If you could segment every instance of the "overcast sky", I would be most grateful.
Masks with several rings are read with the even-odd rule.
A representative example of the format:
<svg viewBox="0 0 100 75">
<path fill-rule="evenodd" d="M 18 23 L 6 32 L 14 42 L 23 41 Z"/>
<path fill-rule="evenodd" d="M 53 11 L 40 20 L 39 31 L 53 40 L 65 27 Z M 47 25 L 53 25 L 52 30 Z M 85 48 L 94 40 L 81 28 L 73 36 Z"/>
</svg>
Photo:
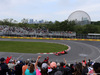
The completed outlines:
<svg viewBox="0 0 100 75">
<path fill-rule="evenodd" d="M 0 0 L 0 20 L 7 18 L 12 18 L 18 21 L 19 21 L 23 18 L 30 19 L 41 20 L 41 19 L 49 21 L 56 21 L 54 20 L 62 21 L 66 20 L 71 13 L 78 10 L 82 10 L 86 12 L 90 15 L 92 21 L 96 21 L 100 20 L 100 0 Z"/>
</svg>

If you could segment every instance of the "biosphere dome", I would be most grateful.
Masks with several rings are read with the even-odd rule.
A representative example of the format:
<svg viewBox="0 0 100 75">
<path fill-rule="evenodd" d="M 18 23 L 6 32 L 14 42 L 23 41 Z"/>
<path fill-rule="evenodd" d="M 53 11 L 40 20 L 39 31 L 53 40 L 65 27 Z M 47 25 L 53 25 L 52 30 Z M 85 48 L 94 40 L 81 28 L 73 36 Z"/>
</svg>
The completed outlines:
<svg viewBox="0 0 100 75">
<path fill-rule="evenodd" d="M 85 12 L 83 11 L 78 10 L 80 11 L 76 11 L 74 12 L 68 17 L 68 21 L 75 21 L 75 23 L 79 25 L 84 25 L 92 23 L 91 22 L 90 16 Z"/>
</svg>

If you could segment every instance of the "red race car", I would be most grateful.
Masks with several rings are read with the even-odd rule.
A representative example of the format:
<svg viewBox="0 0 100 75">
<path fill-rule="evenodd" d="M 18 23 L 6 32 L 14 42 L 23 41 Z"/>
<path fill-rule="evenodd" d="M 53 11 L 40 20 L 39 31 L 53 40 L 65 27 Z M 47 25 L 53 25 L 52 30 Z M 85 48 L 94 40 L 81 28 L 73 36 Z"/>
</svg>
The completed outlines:
<svg viewBox="0 0 100 75">
<path fill-rule="evenodd" d="M 55 55 L 59 56 L 58 55 L 66 54 L 68 52 L 65 50 L 63 51 L 54 53 L 56 54 Z"/>
</svg>

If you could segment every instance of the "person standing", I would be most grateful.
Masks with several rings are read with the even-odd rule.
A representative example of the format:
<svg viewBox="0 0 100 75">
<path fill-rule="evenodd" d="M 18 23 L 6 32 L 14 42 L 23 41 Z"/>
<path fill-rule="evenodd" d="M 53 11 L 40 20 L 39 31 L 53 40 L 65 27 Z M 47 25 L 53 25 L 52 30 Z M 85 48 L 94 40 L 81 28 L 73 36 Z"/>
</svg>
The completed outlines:
<svg viewBox="0 0 100 75">
<path fill-rule="evenodd" d="M 25 72 L 28 67 L 29 61 L 26 60 L 25 63 L 26 64 L 22 66 L 22 75 L 25 75 Z"/>
<path fill-rule="evenodd" d="M 1 58 L 0 61 L 1 62 L 0 65 L 0 75 L 6 75 L 6 73 L 10 74 L 8 66 L 5 62 L 4 64 L 5 59 L 3 58 Z"/>
<path fill-rule="evenodd" d="M 25 74 L 26 75 L 36 75 L 36 71 L 34 69 L 34 64 L 30 64 L 30 67 L 26 69 Z"/>
<path fill-rule="evenodd" d="M 42 63 L 42 66 L 40 67 L 41 71 L 40 72 L 37 66 L 38 62 L 38 61 L 41 57 L 42 56 L 38 56 L 38 57 L 35 64 L 36 75 L 49 75 L 48 72 L 48 67 L 47 63 Z"/>
</svg>

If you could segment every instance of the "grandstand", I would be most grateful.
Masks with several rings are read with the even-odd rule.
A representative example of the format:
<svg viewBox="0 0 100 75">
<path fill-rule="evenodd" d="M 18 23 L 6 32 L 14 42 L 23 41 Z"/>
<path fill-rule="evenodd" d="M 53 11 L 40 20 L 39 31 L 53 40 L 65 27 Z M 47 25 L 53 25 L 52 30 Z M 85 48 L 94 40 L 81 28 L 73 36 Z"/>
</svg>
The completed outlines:
<svg viewBox="0 0 100 75">
<path fill-rule="evenodd" d="M 88 33 L 87 38 L 92 39 L 100 39 L 100 34 L 96 33 Z"/>
<path fill-rule="evenodd" d="M 76 36 L 76 32 L 66 31 L 51 31 L 40 29 L 35 29 L 23 27 L 22 28 L 20 27 L 10 27 L 6 25 L 0 25 L 0 35 L 3 36 L 21 36 L 25 37 L 23 36 L 34 37 L 48 37 L 52 38 L 50 37 L 56 38 L 54 37 L 59 38 L 61 37 L 62 38 L 72 38 Z"/>
</svg>

